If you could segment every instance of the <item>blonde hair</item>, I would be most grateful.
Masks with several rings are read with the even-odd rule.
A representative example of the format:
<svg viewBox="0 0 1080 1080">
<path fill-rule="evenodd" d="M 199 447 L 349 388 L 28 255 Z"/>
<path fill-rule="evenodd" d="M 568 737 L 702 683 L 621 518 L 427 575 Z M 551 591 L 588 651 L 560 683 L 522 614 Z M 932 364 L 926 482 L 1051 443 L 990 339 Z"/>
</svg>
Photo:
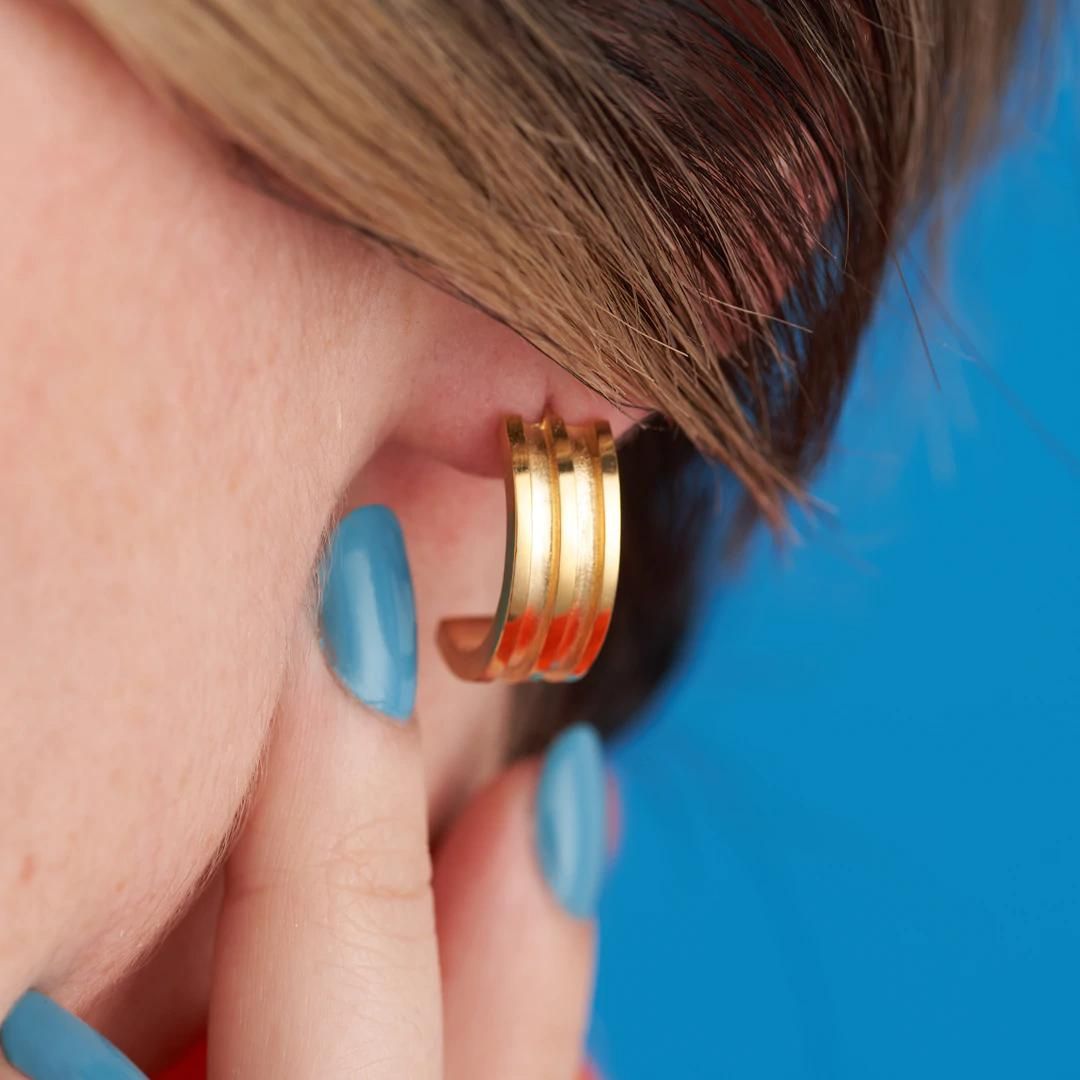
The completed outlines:
<svg viewBox="0 0 1080 1080">
<path fill-rule="evenodd" d="M 346 224 L 517 331 L 592 387 L 617 401 L 653 408 L 703 453 L 726 464 L 772 520 L 824 451 L 894 239 L 952 165 L 970 153 L 1006 76 L 1027 5 L 1021 0 L 771 0 L 602 0 L 78 0 L 80 9 L 147 80 L 183 105 L 275 192 Z M 669 436 L 654 453 L 683 464 L 690 456 Z M 641 529 L 666 525 L 642 513 Z"/>
</svg>

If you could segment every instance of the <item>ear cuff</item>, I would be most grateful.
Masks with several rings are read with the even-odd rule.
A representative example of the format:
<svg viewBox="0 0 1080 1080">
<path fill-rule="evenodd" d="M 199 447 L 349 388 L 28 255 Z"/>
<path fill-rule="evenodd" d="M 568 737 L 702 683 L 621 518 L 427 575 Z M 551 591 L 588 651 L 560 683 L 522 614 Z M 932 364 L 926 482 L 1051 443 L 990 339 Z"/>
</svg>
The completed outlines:
<svg viewBox="0 0 1080 1080">
<path fill-rule="evenodd" d="M 609 629 L 618 576 L 621 520 L 618 470 L 614 438 L 606 421 L 572 427 L 550 415 L 538 423 L 526 423 L 519 417 L 508 417 L 502 436 L 506 465 L 507 521 L 506 555 L 502 590 L 494 616 L 453 618 L 440 623 L 437 642 L 448 665 L 459 678 L 472 681 L 571 681 L 581 678 L 595 661 Z"/>
</svg>

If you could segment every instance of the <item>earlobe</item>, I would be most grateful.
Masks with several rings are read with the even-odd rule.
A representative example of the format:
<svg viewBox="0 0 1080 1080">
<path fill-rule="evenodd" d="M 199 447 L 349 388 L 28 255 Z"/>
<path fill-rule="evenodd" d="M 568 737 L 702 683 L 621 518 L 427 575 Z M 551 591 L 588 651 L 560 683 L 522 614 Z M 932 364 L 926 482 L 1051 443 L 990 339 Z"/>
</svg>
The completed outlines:
<svg viewBox="0 0 1080 1080">
<path fill-rule="evenodd" d="M 572 424 L 599 419 L 607 422 L 617 439 L 646 414 L 646 410 L 628 408 L 605 399 L 508 327 L 478 309 L 420 279 L 400 267 L 387 268 L 387 286 L 399 299 L 396 308 L 409 316 L 399 329 L 399 341 L 389 359 L 402 365 L 405 385 L 401 411 L 396 416 L 389 440 L 469 475 L 502 478 L 503 460 L 499 442 L 506 415 L 520 415 L 531 421 L 552 413 Z"/>
</svg>

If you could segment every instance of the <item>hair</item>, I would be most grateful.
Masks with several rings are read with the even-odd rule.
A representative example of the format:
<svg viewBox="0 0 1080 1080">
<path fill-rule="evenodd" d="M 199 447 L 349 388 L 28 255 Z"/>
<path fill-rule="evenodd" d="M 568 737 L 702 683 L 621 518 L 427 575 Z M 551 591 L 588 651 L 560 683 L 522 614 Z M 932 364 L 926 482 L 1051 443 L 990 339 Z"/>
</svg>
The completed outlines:
<svg viewBox="0 0 1080 1080">
<path fill-rule="evenodd" d="M 546 689 L 517 726 L 517 748 L 531 749 L 563 724 L 584 715 L 609 732 L 634 711 L 671 666 L 693 607 L 695 564 L 716 489 L 692 471 L 703 456 L 720 463 L 746 494 L 745 505 L 776 526 L 824 453 L 886 268 L 907 231 L 937 191 L 984 147 L 1033 0 L 283 0 L 79 0 L 79 8 L 148 82 L 184 107 L 270 189 L 390 249 L 405 265 L 507 324 L 592 388 L 621 404 L 646 407 L 659 417 L 624 448 L 624 575 L 609 641 L 592 675 L 578 686 Z"/>
</svg>

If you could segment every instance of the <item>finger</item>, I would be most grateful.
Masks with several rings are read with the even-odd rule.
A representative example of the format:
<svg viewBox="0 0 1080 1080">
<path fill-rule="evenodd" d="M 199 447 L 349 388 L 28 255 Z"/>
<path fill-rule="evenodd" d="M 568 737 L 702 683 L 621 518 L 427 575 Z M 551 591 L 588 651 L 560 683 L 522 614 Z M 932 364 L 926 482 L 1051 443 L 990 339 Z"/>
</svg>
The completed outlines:
<svg viewBox="0 0 1080 1080">
<path fill-rule="evenodd" d="M 332 677 L 312 633 L 282 704 L 253 811 L 226 869 L 226 889 L 216 952 L 209 1035 L 209 1069 L 211 1077 L 264 1078 L 441 1078 L 440 998 L 422 769 L 416 728 L 362 708 L 349 691 L 402 717 L 411 709 L 415 671 L 415 619 L 401 533 L 393 516 L 382 507 L 364 507 L 342 521 L 330 553 L 322 618 L 323 637 L 339 678 Z"/>
<path fill-rule="evenodd" d="M 436 860 L 435 889 L 443 974 L 446 1072 L 448 1080 L 572 1080 L 580 1075 L 594 970 L 595 931 L 592 919 L 606 862 L 606 780 L 599 740 L 591 728 L 577 727 L 565 732 L 551 748 L 543 764 L 528 762 L 514 766 L 468 806 L 445 840 Z"/>
<path fill-rule="evenodd" d="M 0 1026 L 0 1077 L 15 1077 L 15 1072 L 32 1080 L 66 1080 L 73 1077 L 97 1077 L 103 1080 L 145 1080 L 144 1075 L 118 1050 L 91 1027 L 38 991 L 29 990 L 17 1001 Z"/>
</svg>

